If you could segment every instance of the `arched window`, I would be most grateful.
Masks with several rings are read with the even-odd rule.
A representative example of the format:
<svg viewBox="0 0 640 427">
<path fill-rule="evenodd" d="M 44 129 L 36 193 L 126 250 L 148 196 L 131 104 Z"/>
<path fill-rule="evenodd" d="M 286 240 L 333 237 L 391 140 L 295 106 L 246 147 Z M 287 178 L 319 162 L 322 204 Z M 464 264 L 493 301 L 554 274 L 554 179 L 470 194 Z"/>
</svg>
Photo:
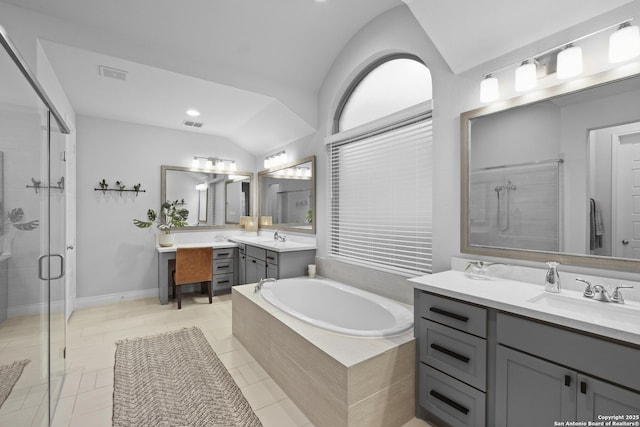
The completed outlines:
<svg viewBox="0 0 640 427">
<path fill-rule="evenodd" d="M 341 260 L 407 275 L 420 275 L 432 272 L 432 140 L 431 75 L 427 67 L 414 56 L 404 55 L 381 59 L 367 67 L 345 92 L 334 116 L 334 134 L 328 137 L 330 222 L 329 229 L 329 255 Z"/>
<path fill-rule="evenodd" d="M 387 57 L 375 62 L 365 69 L 352 83 L 345 93 L 337 111 L 334 122 L 334 133 L 345 131 L 432 99 L 432 84 L 430 71 L 420 60 L 415 57 L 407 55 L 397 56 Z"/>
</svg>

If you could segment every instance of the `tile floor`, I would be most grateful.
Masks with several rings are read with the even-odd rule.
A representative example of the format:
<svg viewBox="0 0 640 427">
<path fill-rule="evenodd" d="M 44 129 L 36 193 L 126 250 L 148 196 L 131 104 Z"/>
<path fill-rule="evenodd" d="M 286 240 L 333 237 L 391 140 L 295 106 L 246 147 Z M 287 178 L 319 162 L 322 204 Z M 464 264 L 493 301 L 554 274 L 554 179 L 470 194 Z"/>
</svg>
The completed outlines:
<svg viewBox="0 0 640 427">
<path fill-rule="evenodd" d="M 156 298 L 78 310 L 72 315 L 67 327 L 67 374 L 53 422 L 54 426 L 76 427 L 92 425 L 92 427 L 111 426 L 115 342 L 120 339 L 151 335 L 184 327 L 197 326 L 201 329 L 218 355 L 233 377 L 265 427 L 313 426 L 296 406 L 233 336 L 231 330 L 231 294 L 216 296 L 212 305 L 207 304 L 208 298 L 195 294 L 183 296 L 182 310 L 177 310 L 174 301 L 162 307 Z M 25 427 L 39 424 L 36 414 L 42 407 L 43 385 L 27 387 L 18 382 L 0 411 L 0 426 Z M 13 332 L 11 324 L 21 324 L 15 320 L 1 331 L 19 341 L 21 335 Z M 429 427 L 427 423 L 414 418 L 403 427 Z M 10 340 L 0 340 L 0 346 L 13 345 Z M 29 369 L 35 369 L 29 364 L 22 376 L 29 377 Z"/>
</svg>

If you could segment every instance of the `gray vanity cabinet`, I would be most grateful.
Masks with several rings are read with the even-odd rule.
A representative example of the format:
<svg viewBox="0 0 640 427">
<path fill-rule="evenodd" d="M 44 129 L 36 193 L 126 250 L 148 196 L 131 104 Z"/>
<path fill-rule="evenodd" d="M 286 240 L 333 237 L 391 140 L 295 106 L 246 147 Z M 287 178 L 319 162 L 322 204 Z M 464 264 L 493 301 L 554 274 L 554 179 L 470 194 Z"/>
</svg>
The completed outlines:
<svg viewBox="0 0 640 427">
<path fill-rule="evenodd" d="M 235 248 L 221 248 L 213 250 L 212 289 L 214 293 L 227 290 L 236 284 L 235 277 Z"/>
<path fill-rule="evenodd" d="M 418 292 L 415 296 L 416 303 L 415 316 L 419 359 L 418 364 L 419 379 L 418 392 L 419 407 L 426 417 L 438 425 L 445 423 L 450 426 L 461 427 L 469 426 L 482 427 L 486 425 L 487 350 L 486 337 L 487 309 L 423 292 Z"/>
<path fill-rule="evenodd" d="M 594 420 L 598 421 L 598 415 L 627 415 L 631 417 L 624 421 L 640 421 L 640 394 L 582 374 L 578 374 L 577 384 L 577 420 Z"/>
<path fill-rule="evenodd" d="M 315 262 L 315 250 L 306 250 L 279 252 L 265 249 L 249 245 L 245 245 L 245 256 L 244 281 L 239 283 L 255 283 L 264 278 L 271 278 L 280 279 L 304 276 L 308 265 Z"/>
<path fill-rule="evenodd" d="M 498 344 L 496 362 L 496 426 L 501 427 L 515 426 L 536 427 L 543 425 L 553 425 L 553 421 L 602 421 L 597 417 L 604 415 L 638 416 L 640 412 L 640 375 L 637 368 L 640 352 L 637 348 L 555 327 L 520 317 L 499 313 L 497 317 L 497 336 Z M 597 376 L 608 381 L 593 378 Z"/>
<path fill-rule="evenodd" d="M 496 395 L 496 427 L 518 426 L 525 427 L 553 426 L 555 421 L 575 420 L 576 411 L 576 372 L 514 350 L 499 345 L 497 350 Z"/>
<path fill-rule="evenodd" d="M 243 284 L 247 283 L 246 280 L 246 248 L 244 244 L 238 244 L 238 270 L 237 275 L 239 284 Z"/>
</svg>

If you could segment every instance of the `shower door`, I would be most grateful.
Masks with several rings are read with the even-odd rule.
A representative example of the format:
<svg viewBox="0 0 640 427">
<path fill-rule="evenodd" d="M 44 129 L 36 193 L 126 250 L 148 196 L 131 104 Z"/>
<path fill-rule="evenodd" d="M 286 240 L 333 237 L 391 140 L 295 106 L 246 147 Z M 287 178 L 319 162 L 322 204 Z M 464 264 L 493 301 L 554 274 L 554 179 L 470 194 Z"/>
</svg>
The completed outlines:
<svg viewBox="0 0 640 427">
<path fill-rule="evenodd" d="M 64 351 L 66 323 L 64 313 L 64 217 L 65 213 L 64 192 L 64 150 L 66 125 L 53 116 L 50 102 L 0 26 L 0 79 L 0 342 L 0 380 L 5 388 L 0 394 L 0 425 L 15 426 L 50 426 L 63 382 L 65 371 Z"/>
</svg>

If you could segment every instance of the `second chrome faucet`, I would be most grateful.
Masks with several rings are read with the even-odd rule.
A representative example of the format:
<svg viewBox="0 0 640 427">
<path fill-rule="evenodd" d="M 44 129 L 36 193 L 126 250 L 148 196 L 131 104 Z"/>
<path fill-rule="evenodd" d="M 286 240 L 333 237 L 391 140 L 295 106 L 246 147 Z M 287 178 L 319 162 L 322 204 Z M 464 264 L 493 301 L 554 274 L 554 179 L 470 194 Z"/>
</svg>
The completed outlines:
<svg viewBox="0 0 640 427">
<path fill-rule="evenodd" d="M 583 294 L 584 297 L 604 302 L 616 303 L 620 304 L 624 304 L 624 299 L 620 290 L 621 289 L 629 288 L 633 288 L 633 286 L 617 286 L 611 295 L 604 286 L 600 285 L 593 285 L 593 287 L 589 281 L 580 278 L 576 278 L 576 281 L 586 284 L 587 286 Z"/>
</svg>

